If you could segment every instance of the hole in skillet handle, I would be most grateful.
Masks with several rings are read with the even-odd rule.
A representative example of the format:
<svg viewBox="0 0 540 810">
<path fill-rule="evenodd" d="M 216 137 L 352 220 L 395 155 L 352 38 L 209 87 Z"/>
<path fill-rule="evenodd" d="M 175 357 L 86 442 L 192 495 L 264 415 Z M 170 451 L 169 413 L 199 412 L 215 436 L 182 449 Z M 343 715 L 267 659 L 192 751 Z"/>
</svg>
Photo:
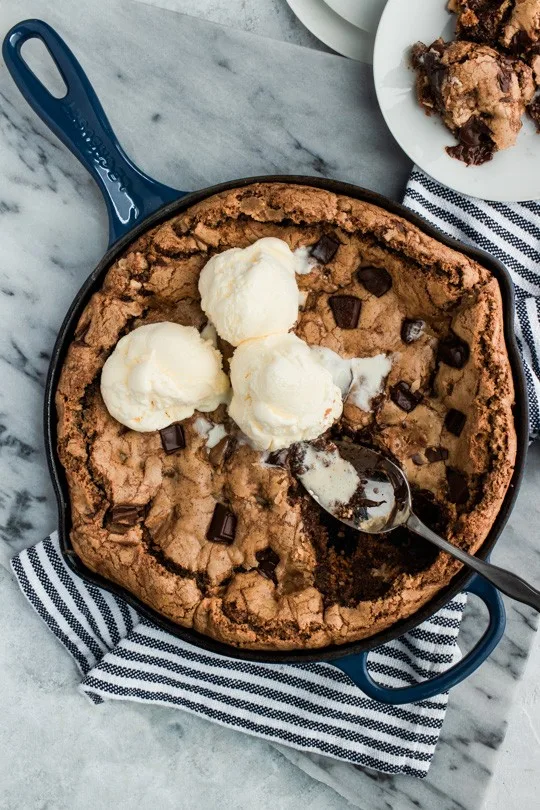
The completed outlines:
<svg viewBox="0 0 540 810">
<path fill-rule="evenodd" d="M 370 675 L 368 663 L 369 652 L 332 661 L 331 664 L 342 670 L 366 696 L 381 703 L 398 705 L 423 701 L 447 691 L 469 677 L 491 654 L 499 642 L 504 632 L 506 621 L 506 615 L 501 595 L 495 587 L 478 575 L 474 575 L 464 590 L 479 597 L 487 607 L 489 615 L 488 627 L 473 649 L 457 663 L 444 672 L 426 681 L 409 686 L 396 688 L 387 687 L 375 681 Z"/>
<path fill-rule="evenodd" d="M 4 38 L 2 52 L 5 63 L 18 88 L 31 107 L 90 173 L 103 194 L 109 218 L 109 246 L 125 235 L 134 227 L 164 205 L 178 200 L 187 194 L 159 183 L 140 171 L 121 148 L 99 101 L 81 66 L 62 38 L 46 23 L 35 18 L 16 24 Z M 21 52 L 24 43 L 37 39 L 45 47 L 67 89 L 66 94 L 60 97 L 53 95 L 32 69 Z M 51 78 L 50 68 L 43 73 L 40 67 L 40 75 Z"/>
<path fill-rule="evenodd" d="M 54 98 L 59 99 L 64 98 L 68 92 L 68 88 L 54 60 L 51 60 L 51 56 L 47 48 L 41 39 L 35 38 L 25 41 L 21 48 L 21 55 L 28 68 L 33 72 L 43 85 L 44 92 L 49 92 Z"/>
</svg>

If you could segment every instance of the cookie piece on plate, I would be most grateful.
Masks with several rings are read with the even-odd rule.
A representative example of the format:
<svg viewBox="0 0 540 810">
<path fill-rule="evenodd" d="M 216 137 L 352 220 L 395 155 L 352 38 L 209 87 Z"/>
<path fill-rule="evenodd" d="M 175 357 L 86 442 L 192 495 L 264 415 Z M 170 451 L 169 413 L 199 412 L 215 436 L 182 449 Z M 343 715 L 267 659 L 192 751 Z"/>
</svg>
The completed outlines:
<svg viewBox="0 0 540 810">
<path fill-rule="evenodd" d="M 456 37 L 460 39 L 464 39 L 493 46 L 497 45 L 502 32 L 507 14 L 514 0 L 448 0 L 448 10 L 457 14 Z"/>
<path fill-rule="evenodd" d="M 490 46 L 458 41 L 447 43 L 440 39 L 428 46 L 418 42 L 412 49 L 412 64 L 417 72 L 417 92 L 419 101 L 428 114 L 438 113 L 459 142 L 446 150 L 450 155 L 470 165 L 479 165 L 491 159 L 494 153 L 514 145 L 522 125 L 521 118 L 534 95 L 535 87 L 531 68 L 521 60 L 503 55 Z"/>
<path fill-rule="evenodd" d="M 537 55 L 540 49 L 540 0 L 450 0 L 447 7 L 458 15 L 457 28 L 456 32 L 458 39 L 466 39 L 494 47 L 501 46 L 513 54 L 525 57 Z"/>
</svg>

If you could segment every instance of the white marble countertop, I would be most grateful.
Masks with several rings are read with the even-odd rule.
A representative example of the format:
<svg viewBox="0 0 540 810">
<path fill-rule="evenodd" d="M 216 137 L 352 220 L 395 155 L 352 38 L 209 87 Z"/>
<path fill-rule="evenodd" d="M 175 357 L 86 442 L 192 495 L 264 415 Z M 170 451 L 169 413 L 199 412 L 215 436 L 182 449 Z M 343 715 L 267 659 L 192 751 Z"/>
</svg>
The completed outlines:
<svg viewBox="0 0 540 810">
<path fill-rule="evenodd" d="M 84 172 L 29 111 L 1 67 L 0 78 L 0 170 L 4 181 L 0 196 L 0 310 L 3 326 L 0 344 L 3 384 L 0 394 L 0 513 L 0 730 L 2 809 L 67 808 L 176 808 L 292 808 L 307 802 L 314 808 L 432 808 L 477 810 L 494 762 L 493 750 L 502 748 L 485 806 L 491 810 L 535 806 L 540 783 L 537 766 L 540 749 L 540 698 L 534 675 L 540 663 L 538 642 L 527 672 L 519 685 L 507 737 L 501 745 L 506 696 L 520 675 L 531 636 L 529 612 L 511 609 L 506 640 L 481 670 L 452 694 L 443 736 L 427 781 L 386 777 L 283 750 L 179 712 L 127 703 L 93 707 L 75 690 L 79 676 L 72 662 L 29 609 L 9 573 L 8 560 L 15 550 L 36 541 L 54 525 L 54 504 L 43 464 L 40 415 L 43 378 L 56 329 L 74 292 L 104 248 L 105 216 L 96 191 Z M 191 148 L 199 141 L 198 120 L 209 111 L 200 100 L 213 91 L 195 72 L 182 74 L 182 56 L 175 76 L 159 75 L 159 41 L 170 56 L 178 20 L 144 8 L 115 17 L 107 0 L 96 0 L 92 8 L 104 11 L 95 28 L 70 13 L 64 16 L 65 26 L 81 43 L 97 41 L 97 59 L 88 47 L 86 55 L 96 85 L 128 151 L 151 173 L 166 181 L 182 178 L 189 188 L 243 174 L 288 169 L 282 141 L 266 142 L 264 155 L 258 154 L 249 135 L 244 136 L 244 153 L 238 154 L 240 128 L 229 135 L 218 130 L 219 148 L 213 149 L 212 131 L 199 143 L 204 160 L 198 164 L 177 152 L 174 137 L 176 127 Z M 317 41 L 296 21 L 283 0 L 147 0 L 147 4 L 166 7 L 295 44 L 318 48 Z M 531 454 L 524 490 L 496 558 L 524 571 L 531 560 L 530 526 L 537 526 L 540 514 L 534 494 L 540 483 L 540 452 L 537 446 Z M 336 152 L 317 130 L 289 170 L 313 172 L 314 153 L 325 161 L 327 173 L 360 182 L 355 165 Z M 55 23 L 70 0 L 4 0 L 0 12 L 2 35 L 11 21 L 37 13 Z M 238 41 L 215 28 L 197 32 L 216 48 L 240 49 L 235 58 L 257 51 L 256 41 Z M 350 75 L 333 56 L 308 65 L 338 83 Z M 146 64 L 128 63 L 142 25 L 151 48 Z M 398 196 L 404 164 L 399 158 L 385 192 Z M 149 122 L 153 113 L 167 111 L 168 122 L 154 131 Z M 463 629 L 468 642 L 478 617 L 473 614 Z M 277 47 L 269 52 L 285 62 L 291 54 Z M 114 45 L 108 20 L 118 26 L 118 48 Z M 271 72 L 271 62 L 261 46 L 261 65 Z M 292 124 L 305 134 L 300 118 L 292 116 Z M 148 150 L 150 132 L 155 132 L 155 148 Z"/>
</svg>

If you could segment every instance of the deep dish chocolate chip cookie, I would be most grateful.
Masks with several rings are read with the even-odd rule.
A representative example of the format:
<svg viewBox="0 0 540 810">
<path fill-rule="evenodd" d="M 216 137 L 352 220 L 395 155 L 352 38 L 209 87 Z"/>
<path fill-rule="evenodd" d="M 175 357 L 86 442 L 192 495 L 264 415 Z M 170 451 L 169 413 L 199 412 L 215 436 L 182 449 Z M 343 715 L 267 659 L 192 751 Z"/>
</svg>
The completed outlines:
<svg viewBox="0 0 540 810">
<path fill-rule="evenodd" d="M 259 649 L 317 648 L 367 637 L 414 613 L 450 581 L 460 565 L 403 528 L 383 537 L 353 533 L 320 510 L 290 473 L 288 449 L 270 453 L 254 450 L 227 413 L 225 405 L 154 432 L 131 431 L 110 416 L 100 394 L 101 369 L 122 336 L 142 325 L 167 321 L 203 330 L 206 326 L 198 291 L 199 273 L 210 257 L 232 247 L 244 247 L 265 236 L 277 237 L 309 254 L 309 271 L 297 277 L 303 306 L 293 332 L 327 356 L 351 364 L 371 358 L 386 374 L 381 390 L 370 401 L 347 395 L 341 416 L 327 434 L 373 445 L 391 455 L 405 470 L 413 487 L 415 508 L 422 520 L 471 553 L 481 547 L 500 508 L 513 472 L 516 443 L 512 412 L 514 398 L 512 378 L 504 340 L 501 298 L 497 281 L 485 268 L 428 236 L 407 221 L 372 204 L 309 187 L 276 183 L 253 185 L 215 195 L 160 224 L 136 240 L 110 268 L 103 285 L 86 307 L 68 352 L 57 391 L 58 449 L 71 491 L 72 547 L 89 568 L 120 584 L 171 620 L 233 645 Z"/>
</svg>

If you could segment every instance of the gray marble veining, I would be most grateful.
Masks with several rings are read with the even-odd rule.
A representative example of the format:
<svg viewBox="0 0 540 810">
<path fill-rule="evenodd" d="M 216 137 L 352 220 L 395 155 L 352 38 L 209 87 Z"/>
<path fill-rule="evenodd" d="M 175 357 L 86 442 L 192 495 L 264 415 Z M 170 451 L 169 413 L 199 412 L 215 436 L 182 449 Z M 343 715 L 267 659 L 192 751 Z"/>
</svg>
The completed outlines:
<svg viewBox="0 0 540 810">
<path fill-rule="evenodd" d="M 522 671 L 535 622 L 527 608 L 511 606 L 507 636 L 492 657 L 475 676 L 454 691 L 439 747 L 427 780 L 385 776 L 263 743 L 184 714 L 130 704 L 91 708 L 75 690 L 78 676 L 73 665 L 27 608 L 7 571 L 8 558 L 55 526 L 55 508 L 42 447 L 41 405 L 44 379 L 55 335 L 71 299 L 106 247 L 106 217 L 92 180 L 27 107 L 2 65 L 0 69 L 0 357 L 2 376 L 0 395 L 0 650 L 1 675 L 0 783 L 10 785 L 3 799 L 7 808 L 68 807 L 72 810 L 91 807 L 193 807 L 244 806 L 291 808 L 304 801 L 316 808 L 355 806 L 373 810 L 391 808 L 479 809 L 502 737 L 512 688 Z M 98 0 L 79 14 L 70 0 L 47 4 L 34 0 L 4 0 L 0 9 L 0 32 L 26 16 L 43 16 L 63 34 L 84 65 L 126 150 L 150 174 L 178 188 L 193 189 L 233 177 L 275 172 L 331 176 L 372 187 L 399 200 L 410 165 L 387 132 L 377 109 L 368 67 L 341 58 L 262 39 L 138 4 Z M 538 570 L 538 554 L 528 529 L 539 521 L 540 452 L 536 446 L 531 453 L 525 485 L 514 515 L 493 559 L 522 571 Z M 463 628 L 463 642 L 470 645 L 482 621 L 473 607 Z M 333 792 L 299 774 L 288 762 L 333 788 Z"/>
</svg>

